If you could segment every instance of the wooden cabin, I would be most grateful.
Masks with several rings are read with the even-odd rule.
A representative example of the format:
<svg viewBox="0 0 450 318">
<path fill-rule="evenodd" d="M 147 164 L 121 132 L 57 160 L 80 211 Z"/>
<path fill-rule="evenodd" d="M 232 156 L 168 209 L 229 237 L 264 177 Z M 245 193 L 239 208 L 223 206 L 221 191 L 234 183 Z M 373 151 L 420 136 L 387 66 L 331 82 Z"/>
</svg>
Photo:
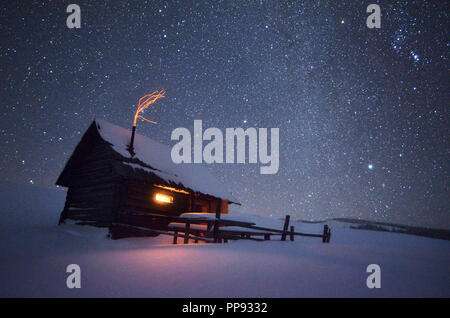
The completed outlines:
<svg viewBox="0 0 450 318">
<path fill-rule="evenodd" d="M 151 139 L 137 134 L 135 138 L 133 156 L 128 150 L 131 135 L 130 131 L 102 120 L 94 120 L 81 139 L 56 182 L 57 185 L 68 188 L 65 205 L 60 217 L 60 224 L 68 219 L 76 220 L 80 223 L 111 227 L 118 224 L 159 228 L 167 227 L 167 223 L 147 217 L 146 215 L 156 215 L 176 216 L 188 212 L 200 212 L 222 214 L 228 213 L 228 205 L 234 203 L 239 204 L 225 187 L 201 164 L 174 164 L 171 159 L 170 148 Z"/>
</svg>

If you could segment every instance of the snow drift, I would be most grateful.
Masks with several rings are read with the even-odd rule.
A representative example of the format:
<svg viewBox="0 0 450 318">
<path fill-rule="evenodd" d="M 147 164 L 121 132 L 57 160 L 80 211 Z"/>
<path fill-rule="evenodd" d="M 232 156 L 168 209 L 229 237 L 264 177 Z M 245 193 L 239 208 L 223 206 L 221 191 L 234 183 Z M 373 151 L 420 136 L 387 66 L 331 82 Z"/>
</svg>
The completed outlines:
<svg viewBox="0 0 450 318">
<path fill-rule="evenodd" d="M 450 241 L 422 237 L 404 234 L 351 229 L 345 221 L 327 221 L 333 230 L 333 236 L 330 244 L 322 244 L 320 239 L 296 237 L 296 242 L 267 241 L 263 242 L 239 241 L 226 244 L 207 244 L 171 245 L 169 237 L 137 238 L 118 240 L 107 239 L 107 230 L 88 226 L 70 225 L 56 226 L 58 218 L 64 204 L 65 192 L 22 185 L 0 183 L 0 297 L 282 297 L 450 297 L 450 291 Z M 368 289 L 366 285 L 366 267 L 373 263 L 381 265 L 381 289 Z M 81 268 L 81 289 L 67 289 L 66 284 L 66 267 L 70 264 L 78 264 Z M 245 217 L 259 225 L 281 228 L 284 221 L 250 215 L 240 212 L 240 217 Z M 297 231 L 321 233 L 323 224 L 293 222 Z"/>
</svg>

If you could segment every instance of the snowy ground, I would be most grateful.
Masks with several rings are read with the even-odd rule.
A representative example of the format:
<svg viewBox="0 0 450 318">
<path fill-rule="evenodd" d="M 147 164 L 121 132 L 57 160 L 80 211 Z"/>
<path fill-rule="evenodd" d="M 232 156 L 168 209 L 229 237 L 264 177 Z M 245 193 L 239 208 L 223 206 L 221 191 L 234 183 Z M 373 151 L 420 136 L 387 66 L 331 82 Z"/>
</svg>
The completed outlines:
<svg viewBox="0 0 450 318">
<path fill-rule="evenodd" d="M 172 245 L 168 237 L 126 239 L 113 241 L 106 238 L 106 230 L 76 225 L 55 226 L 65 199 L 65 192 L 20 185 L 0 183 L 0 297 L 132 297 L 328 297 L 396 297 L 403 296 L 424 297 L 437 296 L 450 297 L 450 241 L 434 239 L 402 234 L 349 229 L 346 223 L 334 221 L 327 222 L 333 230 L 331 244 L 322 244 L 318 238 L 296 238 L 296 242 L 256 242 L 242 241 L 219 245 L 207 244 Z M 381 267 L 381 289 L 368 289 L 365 285 L 367 264 L 378 263 Z M 81 289 L 67 289 L 66 284 L 66 266 L 73 263 L 81 265 Z M 294 223 L 297 231 L 321 233 L 323 224 L 300 223 Z M 282 227 L 282 221 L 252 216 L 258 225 Z"/>
</svg>

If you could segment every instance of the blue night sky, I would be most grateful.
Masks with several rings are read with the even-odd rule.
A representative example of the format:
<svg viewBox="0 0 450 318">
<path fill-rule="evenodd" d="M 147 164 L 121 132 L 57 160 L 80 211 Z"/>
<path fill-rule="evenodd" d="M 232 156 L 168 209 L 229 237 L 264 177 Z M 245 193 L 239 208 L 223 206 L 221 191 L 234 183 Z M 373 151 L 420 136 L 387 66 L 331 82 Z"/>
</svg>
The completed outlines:
<svg viewBox="0 0 450 318">
<path fill-rule="evenodd" d="M 81 8 L 81 29 L 69 29 L 66 25 L 66 6 L 74 1 L 3 1 L 0 5 L 0 103 L 0 180 L 53 188 L 57 177 L 82 135 L 94 118 L 102 118 L 123 127 L 130 127 L 137 101 L 140 97 L 157 89 L 167 89 L 167 97 L 157 102 L 145 116 L 160 123 L 156 126 L 140 121 L 137 132 L 171 146 L 170 133 L 177 127 L 193 128 L 193 119 L 202 119 L 204 127 L 263 127 L 280 129 L 280 168 L 276 175 L 260 175 L 258 164 L 214 164 L 209 167 L 228 187 L 249 213 L 279 217 L 289 214 L 295 219 L 316 220 L 339 217 L 357 218 L 415 225 L 450 228 L 448 166 L 449 149 L 448 130 L 449 71 L 448 1 L 419 1 L 379 2 L 382 16 L 380 29 L 368 29 L 366 23 L 368 1 L 96 1 L 76 1 Z"/>
</svg>

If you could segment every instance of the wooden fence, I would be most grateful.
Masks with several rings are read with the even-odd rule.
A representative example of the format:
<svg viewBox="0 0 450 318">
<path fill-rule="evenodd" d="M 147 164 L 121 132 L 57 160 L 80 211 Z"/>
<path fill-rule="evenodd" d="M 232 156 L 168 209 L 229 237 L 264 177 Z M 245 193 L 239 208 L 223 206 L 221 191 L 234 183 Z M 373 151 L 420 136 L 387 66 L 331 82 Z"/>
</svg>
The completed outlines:
<svg viewBox="0 0 450 318">
<path fill-rule="evenodd" d="M 162 221 L 169 223 L 168 228 L 163 230 L 153 228 L 150 226 L 137 226 L 126 224 L 113 224 L 116 226 L 122 226 L 156 235 L 160 234 L 165 235 L 173 236 L 173 244 L 178 244 L 178 238 L 183 239 L 183 243 L 187 244 L 190 240 L 196 243 L 203 241 L 207 243 L 225 243 L 229 240 L 238 240 L 242 239 L 258 241 L 271 240 L 271 237 L 280 236 L 281 241 L 286 241 L 288 236 L 290 241 L 294 241 L 295 236 L 301 236 L 322 238 L 322 243 L 329 243 L 331 236 L 331 230 L 328 225 L 324 225 L 322 234 L 315 234 L 296 232 L 294 226 L 289 226 L 290 220 L 290 216 L 286 215 L 283 227 L 282 229 L 276 229 L 256 226 L 256 223 L 231 220 L 219 219 L 212 219 L 204 217 L 193 218 L 169 216 L 154 214 L 132 214 L 136 216 Z M 239 229 L 233 228 L 238 227 Z"/>
</svg>

